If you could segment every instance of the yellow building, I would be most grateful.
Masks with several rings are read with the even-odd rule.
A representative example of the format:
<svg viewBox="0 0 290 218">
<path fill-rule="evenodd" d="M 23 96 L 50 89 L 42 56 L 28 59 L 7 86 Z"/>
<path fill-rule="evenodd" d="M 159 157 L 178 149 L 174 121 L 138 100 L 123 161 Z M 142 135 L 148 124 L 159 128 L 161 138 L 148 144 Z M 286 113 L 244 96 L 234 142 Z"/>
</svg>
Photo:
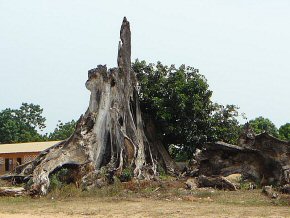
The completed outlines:
<svg viewBox="0 0 290 218">
<path fill-rule="evenodd" d="M 41 152 L 54 145 L 58 143 L 60 141 L 49 141 L 47 142 L 30 142 L 26 143 L 8 144 L 0 144 L 0 175 L 8 172 L 14 170 L 16 166 L 26 163 L 27 163 L 35 159 L 39 154 Z"/>
</svg>

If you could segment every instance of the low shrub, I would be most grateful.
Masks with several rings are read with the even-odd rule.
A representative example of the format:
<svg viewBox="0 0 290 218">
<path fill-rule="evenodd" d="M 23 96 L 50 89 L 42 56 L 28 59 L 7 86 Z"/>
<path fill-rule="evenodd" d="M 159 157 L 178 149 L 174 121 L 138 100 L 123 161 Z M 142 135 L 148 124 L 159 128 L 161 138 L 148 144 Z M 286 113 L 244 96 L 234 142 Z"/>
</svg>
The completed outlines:
<svg viewBox="0 0 290 218">
<path fill-rule="evenodd" d="M 120 181 L 123 182 L 127 182 L 131 180 L 132 180 L 133 176 L 134 176 L 133 169 L 130 167 L 124 169 L 123 170 L 120 176 L 119 177 Z"/>
<path fill-rule="evenodd" d="M 71 170 L 70 170 L 66 168 L 61 168 L 61 169 L 54 173 L 50 175 L 49 180 L 50 178 L 50 190 L 53 190 L 60 189 L 65 185 L 71 182 L 71 180 L 69 178 L 71 174 Z"/>
</svg>

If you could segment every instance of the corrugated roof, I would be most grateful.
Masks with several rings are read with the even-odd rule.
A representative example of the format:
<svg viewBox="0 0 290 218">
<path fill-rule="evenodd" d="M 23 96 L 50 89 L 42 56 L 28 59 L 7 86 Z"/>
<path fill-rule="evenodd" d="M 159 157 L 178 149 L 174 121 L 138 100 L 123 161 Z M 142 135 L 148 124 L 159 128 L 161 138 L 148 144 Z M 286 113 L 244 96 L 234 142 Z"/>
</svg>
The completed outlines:
<svg viewBox="0 0 290 218">
<path fill-rule="evenodd" d="M 0 144 L 0 154 L 7 153 L 14 153 L 33 152 L 40 152 L 56 144 L 61 141 L 48 141 L 44 142 L 29 142 L 25 143 L 9 144 Z"/>
</svg>

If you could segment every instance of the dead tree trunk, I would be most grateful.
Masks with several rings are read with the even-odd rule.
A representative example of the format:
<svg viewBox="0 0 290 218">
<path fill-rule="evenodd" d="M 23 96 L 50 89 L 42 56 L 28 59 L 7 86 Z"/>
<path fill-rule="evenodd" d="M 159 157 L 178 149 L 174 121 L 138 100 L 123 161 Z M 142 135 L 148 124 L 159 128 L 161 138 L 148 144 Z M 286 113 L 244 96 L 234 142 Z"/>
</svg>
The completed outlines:
<svg viewBox="0 0 290 218">
<path fill-rule="evenodd" d="M 248 179 L 260 184 L 261 186 L 272 185 L 280 186 L 290 184 L 290 142 L 280 140 L 266 133 L 262 133 L 258 135 L 248 134 L 252 131 L 245 130 L 247 132 L 240 137 L 240 146 L 233 145 L 221 142 L 210 143 L 205 145 L 203 149 L 197 156 L 199 172 L 200 175 L 211 176 L 226 176 L 237 173 L 242 174 L 243 178 Z"/>
<path fill-rule="evenodd" d="M 68 139 L 42 153 L 36 160 L 28 164 L 17 169 L 18 175 L 31 175 L 30 183 L 32 183 L 30 190 L 38 194 L 46 194 L 50 184 L 49 175 L 57 169 L 67 166 L 78 166 L 81 183 L 86 186 L 94 185 L 100 176 L 100 172 L 104 169 L 114 175 L 120 175 L 125 168 L 132 169 L 134 177 L 140 179 L 150 179 L 158 174 L 157 165 L 159 164 L 164 167 L 166 171 L 172 173 L 176 171 L 176 166 L 160 143 L 154 139 L 154 133 L 150 132 L 151 127 L 149 125 L 145 127 L 142 118 L 138 98 L 136 77 L 131 67 L 131 35 L 129 22 L 124 18 L 121 28 L 117 62 L 119 67 L 107 70 L 106 66 L 99 65 L 98 67 L 89 71 L 86 86 L 91 93 L 89 107 L 84 115 L 81 116 L 77 123 L 76 129 L 73 135 Z"/>
</svg>

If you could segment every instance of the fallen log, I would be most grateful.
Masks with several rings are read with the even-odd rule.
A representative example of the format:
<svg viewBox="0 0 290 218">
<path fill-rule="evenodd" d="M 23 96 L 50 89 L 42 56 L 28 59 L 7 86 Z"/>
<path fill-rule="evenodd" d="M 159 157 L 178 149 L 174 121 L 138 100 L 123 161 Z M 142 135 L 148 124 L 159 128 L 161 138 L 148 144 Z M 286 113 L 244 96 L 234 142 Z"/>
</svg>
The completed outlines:
<svg viewBox="0 0 290 218">
<path fill-rule="evenodd" d="M 25 189 L 21 187 L 1 187 L 0 190 L 0 196 L 8 196 L 12 197 L 23 196 L 27 194 L 27 193 Z"/>
<path fill-rule="evenodd" d="M 201 187 L 210 187 L 223 190 L 236 191 L 237 189 L 237 187 L 231 182 L 225 178 L 223 177 L 217 176 L 219 177 L 209 177 L 202 175 L 201 174 L 198 178 L 198 186 Z"/>
<path fill-rule="evenodd" d="M 241 137 L 239 146 L 229 144 L 222 142 L 207 143 L 197 157 L 199 173 L 200 175 L 211 176 L 227 176 L 233 174 L 241 174 L 243 179 L 248 179 L 262 186 L 271 185 L 281 186 L 290 183 L 290 142 L 280 140 L 266 133 L 256 135 L 244 133 Z M 244 140 L 243 137 L 247 137 Z"/>
</svg>

